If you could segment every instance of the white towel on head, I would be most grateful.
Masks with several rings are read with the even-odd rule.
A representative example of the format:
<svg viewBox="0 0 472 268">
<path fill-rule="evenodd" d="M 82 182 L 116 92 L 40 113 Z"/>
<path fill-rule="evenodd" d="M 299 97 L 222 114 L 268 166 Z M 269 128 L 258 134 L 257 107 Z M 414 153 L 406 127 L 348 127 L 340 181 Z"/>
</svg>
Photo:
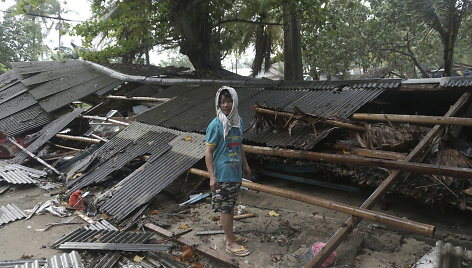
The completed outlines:
<svg viewBox="0 0 472 268">
<path fill-rule="evenodd" d="M 217 91 L 216 96 L 215 102 L 216 112 L 217 116 L 223 127 L 224 133 L 224 137 L 225 141 L 227 136 L 231 128 L 234 127 L 240 128 L 240 118 L 238 112 L 238 97 L 236 92 L 234 88 L 223 86 Z M 221 92 L 224 88 L 228 90 L 232 97 L 233 103 L 232 109 L 228 116 L 225 115 L 222 111 L 219 106 L 219 97 L 221 93 Z"/>
</svg>

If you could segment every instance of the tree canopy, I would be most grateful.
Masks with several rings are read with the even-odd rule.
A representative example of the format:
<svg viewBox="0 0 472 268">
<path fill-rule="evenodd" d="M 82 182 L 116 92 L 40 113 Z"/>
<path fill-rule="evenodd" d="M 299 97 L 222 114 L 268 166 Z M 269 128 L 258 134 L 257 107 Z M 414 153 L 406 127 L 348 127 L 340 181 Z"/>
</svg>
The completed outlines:
<svg viewBox="0 0 472 268">
<path fill-rule="evenodd" d="M 302 79 L 302 72 L 309 73 L 316 79 L 321 75 L 350 77 L 352 70 L 367 71 L 371 69 L 383 68 L 402 77 L 428 77 L 432 75 L 430 70 L 444 68 L 444 75 L 451 75 L 454 59 L 463 63 L 472 63 L 471 49 L 472 43 L 471 0 L 288 0 L 111 0 L 90 0 L 94 17 L 74 28 L 75 34 L 83 37 L 84 44 L 80 54 L 84 59 L 100 62 L 116 61 L 149 64 L 149 53 L 154 47 L 178 49 L 182 54 L 186 55 L 197 70 L 213 70 L 221 68 L 221 61 L 226 55 L 243 52 L 248 49 L 254 49 L 253 76 L 277 62 L 284 62 L 285 79 Z M 51 4 L 56 0 L 19 0 L 18 11 L 30 12 L 41 5 L 49 4 L 48 13 L 60 17 L 64 10 Z M 56 27 L 68 27 L 58 23 Z"/>
</svg>

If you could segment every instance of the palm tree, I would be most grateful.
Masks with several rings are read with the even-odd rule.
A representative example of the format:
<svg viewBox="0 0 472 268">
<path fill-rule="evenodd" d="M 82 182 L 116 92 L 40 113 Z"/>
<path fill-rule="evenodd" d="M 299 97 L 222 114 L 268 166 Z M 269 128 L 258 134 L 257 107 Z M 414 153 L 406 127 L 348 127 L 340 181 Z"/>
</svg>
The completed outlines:
<svg viewBox="0 0 472 268">
<path fill-rule="evenodd" d="M 440 36 L 443 47 L 444 55 L 444 72 L 443 76 L 451 76 L 453 63 L 454 48 L 457 37 L 462 21 L 470 15 L 472 2 L 471 0 L 410 0 L 416 12 L 419 14 L 422 21 L 428 25 L 437 32 Z"/>
</svg>

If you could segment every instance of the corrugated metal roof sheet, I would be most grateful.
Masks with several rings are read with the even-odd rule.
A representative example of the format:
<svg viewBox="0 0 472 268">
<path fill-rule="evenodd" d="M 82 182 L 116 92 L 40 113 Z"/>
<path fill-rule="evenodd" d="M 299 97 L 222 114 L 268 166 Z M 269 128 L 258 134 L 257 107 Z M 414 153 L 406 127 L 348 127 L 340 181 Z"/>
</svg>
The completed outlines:
<svg viewBox="0 0 472 268">
<path fill-rule="evenodd" d="M 164 90 L 161 86 L 150 84 L 142 84 L 144 85 L 140 85 L 133 89 L 125 93 L 124 95 L 128 97 L 149 97 L 155 95 Z"/>
<path fill-rule="evenodd" d="M 83 268 L 84 266 L 80 257 L 77 251 L 73 251 L 70 253 L 64 253 L 59 255 L 55 255 L 46 261 L 40 260 L 36 260 L 33 262 L 29 262 L 25 261 L 24 264 L 11 266 L 17 268 Z"/>
<path fill-rule="evenodd" d="M 12 184 L 35 184 L 39 181 L 37 181 L 33 179 L 24 172 L 18 169 L 12 167 L 8 165 L 0 165 L 0 181 L 5 181 Z"/>
<path fill-rule="evenodd" d="M 109 214 L 115 216 L 119 221 L 123 219 L 141 205 L 149 201 L 163 189 L 180 175 L 186 171 L 204 156 L 205 147 L 203 135 L 172 130 L 161 127 L 147 125 L 136 122 L 129 126 L 129 134 L 133 133 L 133 128 L 137 131 L 144 128 L 148 128 L 153 131 L 160 132 L 166 131 L 177 136 L 169 144 L 172 148 L 154 161 L 149 161 L 128 176 L 111 189 L 112 197 L 105 202 L 101 209 Z"/>
<path fill-rule="evenodd" d="M 458 87 L 472 87 L 472 77 L 444 77 L 442 78 L 441 79 L 440 86 L 445 87 L 443 88 L 448 88 L 453 87 L 451 88 Z"/>
<path fill-rule="evenodd" d="M 28 108 L 18 112 L 10 115 L 6 118 L 0 119 L 0 131 L 4 131 L 7 135 L 11 136 L 15 135 L 37 128 L 46 124 L 51 121 L 48 114 L 37 104 L 35 104 Z M 1 110 L 1 104 L 0 107 Z"/>
<path fill-rule="evenodd" d="M 46 98 L 40 99 L 39 104 L 48 112 L 50 112 L 67 105 L 73 101 L 78 100 L 99 90 L 104 88 L 108 91 L 121 84 L 122 82 L 112 78 L 105 76 L 99 76 L 101 77 L 94 78 L 88 81 L 67 89 L 59 92 Z"/>
<path fill-rule="evenodd" d="M 290 103 L 284 102 L 285 106 L 274 106 L 269 104 L 273 99 L 274 102 L 283 103 L 277 93 L 279 90 L 264 91 L 265 97 L 264 103 L 269 106 L 282 108 L 287 111 L 294 111 L 295 106 L 299 108 L 304 112 L 328 118 L 346 118 L 365 104 L 379 96 L 385 89 L 357 89 L 355 90 L 331 91 L 326 90 L 312 91 L 293 91 L 297 94 L 292 94 L 290 100 L 297 99 Z M 312 128 L 302 130 L 292 128 L 292 136 L 288 136 L 288 131 L 279 130 L 275 131 L 270 129 L 258 132 L 253 129 L 247 130 L 244 134 L 244 139 L 269 146 L 282 146 L 307 150 L 312 148 L 320 141 L 333 131 L 333 128 L 329 128 L 317 129 L 318 135 L 315 140 Z"/>
<path fill-rule="evenodd" d="M 142 113 L 136 116 L 136 120 L 140 122 L 155 125 L 161 125 L 163 122 L 172 118 L 180 116 L 183 112 L 187 111 L 196 106 L 200 105 L 207 100 L 213 100 L 218 87 L 212 87 L 202 86 L 193 89 L 189 91 L 185 91 L 184 94 L 180 95 L 176 98 L 172 100 L 162 104 L 154 108 Z"/>
<path fill-rule="evenodd" d="M 328 81 L 282 81 L 276 88 L 293 89 L 301 89 L 324 90 L 330 90 L 348 88 L 354 89 L 361 88 L 369 88 L 367 89 L 378 88 L 385 89 L 398 87 L 401 83 L 401 79 L 367 79 L 365 80 L 350 80 Z"/>
<path fill-rule="evenodd" d="M 0 226 L 7 223 L 11 222 L 27 217 L 27 216 L 24 211 L 14 204 L 12 203 L 13 204 L 8 204 L 5 206 L 0 207 Z"/>
<path fill-rule="evenodd" d="M 103 93 L 112 89 L 123 82 L 111 77 L 90 67 L 90 65 L 82 61 L 73 60 L 65 62 L 46 62 L 16 63 L 12 64 L 16 73 L 19 74 L 19 80 L 29 87 L 30 94 L 38 101 L 42 108 L 48 112 L 56 110 L 67 105 L 73 101 L 80 99 L 88 95 L 99 91 Z"/>
<path fill-rule="evenodd" d="M 26 149 L 31 152 L 34 153 L 43 145 L 56 134 L 64 128 L 73 120 L 79 116 L 83 111 L 82 109 L 76 109 L 69 113 L 62 116 L 49 124 L 42 129 L 40 134 Z M 20 152 L 14 157 L 13 162 L 15 163 L 19 163 L 19 164 L 23 163 L 28 156 L 25 152 Z"/>
<path fill-rule="evenodd" d="M 85 228 L 80 228 L 63 237 L 58 240 L 51 245 L 51 248 L 58 248 L 61 243 L 68 242 L 89 242 L 112 243 L 144 243 L 150 239 L 154 235 L 151 233 L 129 232 L 114 231 L 108 230 L 88 230 Z"/>
<path fill-rule="evenodd" d="M 164 121 L 160 125 L 171 128 L 176 128 L 183 131 L 204 133 L 209 123 L 213 120 L 216 115 L 214 104 L 214 96 L 216 92 L 215 88 L 210 96 L 197 105 L 192 107 L 189 109 L 184 111 L 177 116 L 172 117 Z M 259 94 L 262 90 L 261 89 L 247 88 L 236 88 L 238 95 L 239 105 L 238 110 L 248 110 L 249 106 L 247 100 L 251 99 L 255 95 Z M 244 113 L 240 113 L 241 116 L 245 125 L 249 125 L 252 115 Z M 158 106 L 154 112 L 162 111 Z"/>
<path fill-rule="evenodd" d="M 102 158 L 106 161 L 98 163 L 91 171 L 76 179 L 76 183 L 72 186 L 71 193 L 85 186 L 103 181 L 114 171 L 118 170 L 125 166 L 128 162 L 139 156 L 147 154 L 152 156 L 146 161 L 150 162 L 159 157 L 170 149 L 169 141 L 176 137 L 176 136 L 166 132 L 156 132 L 150 131 L 135 141 L 136 142 L 129 143 L 129 145 L 120 149 L 119 151 L 115 150 L 117 153 L 107 158 Z M 113 138 L 110 142 L 110 147 L 114 145 Z"/>
<path fill-rule="evenodd" d="M 83 227 L 87 230 L 104 230 L 115 231 L 119 231 L 119 229 L 112 225 L 112 224 L 105 220 L 101 220 L 92 223 L 85 227 Z"/>
</svg>

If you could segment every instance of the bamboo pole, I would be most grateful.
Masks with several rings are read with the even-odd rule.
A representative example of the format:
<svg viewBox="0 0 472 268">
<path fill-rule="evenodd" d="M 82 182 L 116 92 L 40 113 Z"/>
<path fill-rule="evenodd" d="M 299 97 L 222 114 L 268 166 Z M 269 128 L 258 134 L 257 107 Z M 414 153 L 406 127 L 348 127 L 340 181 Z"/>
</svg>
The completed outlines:
<svg viewBox="0 0 472 268">
<path fill-rule="evenodd" d="M 129 123 L 124 122 L 117 120 L 112 119 L 107 117 L 91 116 L 86 115 L 82 115 L 81 117 L 87 119 L 103 120 L 105 122 L 109 122 L 125 126 L 129 126 Z"/>
<path fill-rule="evenodd" d="M 82 137 L 68 135 L 62 134 L 56 134 L 55 136 L 59 138 L 70 140 L 83 141 L 81 142 L 93 143 L 97 144 L 103 141 L 97 139 Z"/>
<path fill-rule="evenodd" d="M 147 101 L 162 102 L 166 102 L 171 100 L 171 98 L 162 98 L 144 97 L 128 97 L 124 96 L 109 95 L 104 97 L 104 98 L 109 99 L 125 100 L 132 101 Z"/>
<path fill-rule="evenodd" d="M 65 146 L 49 142 L 52 145 L 59 148 L 69 150 L 82 152 L 86 150 L 83 149 L 81 149 Z"/>
<path fill-rule="evenodd" d="M 258 113 L 267 114 L 276 116 L 289 117 L 289 118 L 294 117 L 303 117 L 303 115 L 298 115 L 293 113 L 285 112 L 279 112 L 268 109 L 262 108 L 256 106 L 252 106 L 251 109 L 255 110 Z M 366 129 L 365 127 L 353 124 L 338 121 L 330 119 L 326 119 L 328 120 L 321 120 L 320 122 L 335 126 L 340 127 L 351 129 L 359 131 L 365 131 Z"/>
<path fill-rule="evenodd" d="M 299 193 L 279 188 L 264 185 L 244 180 L 242 182 L 242 186 L 254 190 L 264 192 L 283 197 L 311 204 L 352 215 L 364 218 L 377 222 L 416 232 L 427 236 L 431 236 L 434 234 L 435 226 L 424 224 L 397 217 L 382 213 L 360 208 L 353 206 L 304 194 Z M 196 175 L 207 177 L 209 177 L 209 173 L 207 171 L 191 168 L 189 172 Z"/>
<path fill-rule="evenodd" d="M 379 121 L 384 122 L 386 121 L 404 123 L 424 124 L 441 125 L 451 125 L 472 126 L 472 118 L 450 117 L 433 116 L 417 115 L 409 115 L 387 114 L 375 114 L 357 113 L 352 114 L 352 119 L 370 121 Z"/>
<path fill-rule="evenodd" d="M 307 263 L 305 264 L 304 268 L 321 267 L 321 265 L 349 234 L 359 223 L 362 219 L 351 216 L 346 221 L 327 242 L 325 246 Z M 385 194 L 391 185 L 393 185 L 396 180 L 399 176 L 400 172 L 399 170 L 394 170 L 369 197 L 361 206 L 361 208 L 371 209 L 379 199 Z M 432 141 L 438 137 L 444 128 L 439 125 L 435 125 L 421 141 L 408 155 L 405 159 L 405 161 L 411 161 L 419 156 L 428 148 Z M 459 99 L 449 110 L 445 115 L 445 117 L 449 117 L 454 116 L 469 99 L 471 94 L 466 91 Z"/>
<path fill-rule="evenodd" d="M 402 160 L 408 155 L 405 153 L 401 153 L 389 151 L 375 150 L 371 149 L 367 149 L 346 145 L 336 143 L 328 147 L 338 150 L 348 151 L 348 152 L 358 156 L 375 158 L 393 160 Z"/>
<path fill-rule="evenodd" d="M 255 217 L 257 215 L 254 213 L 247 213 L 249 214 L 234 215 L 233 219 L 236 220 L 244 219 L 249 218 Z"/>
<path fill-rule="evenodd" d="M 271 156 L 309 160 L 334 163 L 340 163 L 364 166 L 370 166 L 414 172 L 426 174 L 435 174 L 448 176 L 469 178 L 472 177 L 472 168 L 467 168 L 441 166 L 430 164 L 399 161 L 378 159 L 362 157 L 350 155 L 343 155 L 288 149 L 278 149 L 274 148 L 248 145 L 243 145 L 244 152 L 249 153 Z"/>
<path fill-rule="evenodd" d="M 20 149 L 31 157 L 45 166 L 51 170 L 55 173 L 60 176 L 64 175 L 63 174 L 53 167 L 47 163 L 39 157 L 35 155 L 22 146 L 18 143 L 16 141 L 14 138 L 9 137 L 8 140 L 15 145 Z"/>
</svg>

